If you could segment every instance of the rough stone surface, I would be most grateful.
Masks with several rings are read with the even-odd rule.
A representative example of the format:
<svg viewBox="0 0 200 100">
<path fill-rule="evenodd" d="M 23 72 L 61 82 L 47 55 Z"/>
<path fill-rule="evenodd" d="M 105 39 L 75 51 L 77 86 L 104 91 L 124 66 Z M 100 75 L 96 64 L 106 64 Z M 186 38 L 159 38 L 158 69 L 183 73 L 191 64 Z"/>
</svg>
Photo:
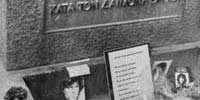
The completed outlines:
<svg viewBox="0 0 200 100">
<path fill-rule="evenodd" d="M 1 29 L 0 34 L 0 46 L 1 44 L 0 49 L 0 57 L 3 59 L 1 59 L 4 65 L 6 65 L 6 53 L 7 49 L 6 48 L 7 44 L 6 39 L 7 39 L 6 30 L 6 1 L 5 0 L 1 0 L 0 3 L 0 31 Z"/>
<path fill-rule="evenodd" d="M 25 68 L 34 67 L 42 65 L 63 62 L 70 61 L 87 58 L 91 58 L 96 57 L 103 56 L 103 51 L 132 45 L 146 43 L 150 43 L 150 47 L 154 47 L 175 44 L 179 44 L 188 42 L 197 41 L 200 39 L 200 35 L 199 31 L 200 25 L 200 0 L 189 0 L 184 4 L 182 5 L 183 9 L 181 17 L 177 18 L 136 23 L 123 25 L 104 27 L 94 28 L 90 29 L 78 30 L 56 33 L 48 34 L 44 34 L 42 30 L 43 0 L 20 0 L 16 1 L 12 0 L 7 0 L 7 30 L 8 28 L 7 36 L 7 50 L 7 69 L 9 70 Z"/>
<path fill-rule="evenodd" d="M 42 29 L 42 14 L 43 0 L 14 0 L 7 0 L 7 30 L 8 28 L 7 37 L 7 46 L 8 44 L 7 51 L 7 57 L 8 57 L 7 61 L 8 61 L 7 65 L 8 65 L 7 69 L 14 69 L 28 67 L 33 66 L 37 66 L 43 63 L 42 58 L 42 52 L 41 54 L 43 43 L 41 31 Z"/>
</svg>

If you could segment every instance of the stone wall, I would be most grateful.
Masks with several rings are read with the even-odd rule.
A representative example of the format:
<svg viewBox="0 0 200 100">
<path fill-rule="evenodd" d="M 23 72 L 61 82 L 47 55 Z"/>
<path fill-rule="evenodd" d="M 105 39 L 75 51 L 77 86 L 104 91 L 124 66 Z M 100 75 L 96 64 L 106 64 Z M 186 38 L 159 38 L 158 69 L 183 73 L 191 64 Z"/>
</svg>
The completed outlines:
<svg viewBox="0 0 200 100">
<path fill-rule="evenodd" d="M 1 29 L 0 34 L 0 46 L 1 44 L 0 49 L 0 57 L 3 59 L 0 59 L 4 62 L 4 66 L 6 63 L 6 59 L 7 59 L 6 55 L 7 47 L 6 49 L 7 45 L 7 41 L 6 43 L 7 38 L 7 34 L 5 33 L 7 33 L 6 28 L 6 0 L 1 0 L 0 3 L 0 31 Z"/>
<path fill-rule="evenodd" d="M 199 21 L 200 17 L 200 0 L 188 0 L 180 6 L 182 7 L 181 17 L 174 18 L 170 19 L 159 20 L 128 24 L 88 29 L 76 30 L 49 34 L 45 34 L 43 28 L 43 10 L 44 0 L 7 0 L 7 65 L 6 69 L 10 70 L 26 68 L 62 62 L 66 62 L 76 60 L 103 56 L 103 51 L 132 45 L 146 43 L 150 43 L 150 47 L 154 47 L 175 44 L 179 44 L 189 42 L 198 41 L 200 37 L 199 29 L 200 25 Z"/>
</svg>

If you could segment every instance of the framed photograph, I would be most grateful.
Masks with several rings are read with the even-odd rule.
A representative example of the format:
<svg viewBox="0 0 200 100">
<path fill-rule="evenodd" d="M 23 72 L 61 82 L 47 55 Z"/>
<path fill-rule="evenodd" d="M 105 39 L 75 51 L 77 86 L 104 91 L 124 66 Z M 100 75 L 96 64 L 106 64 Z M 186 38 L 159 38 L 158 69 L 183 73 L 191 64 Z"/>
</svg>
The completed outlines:
<svg viewBox="0 0 200 100">
<path fill-rule="evenodd" d="M 184 67 L 178 67 L 180 68 L 176 68 L 175 77 L 175 84 L 177 89 L 183 88 L 187 88 L 189 85 L 189 73 L 188 73 L 186 68 Z"/>
<path fill-rule="evenodd" d="M 86 100 L 85 91 L 85 84 L 84 77 L 82 76 L 75 77 L 71 78 L 69 77 L 67 71 L 58 71 L 60 72 L 56 72 L 41 74 L 40 75 L 28 76 L 24 77 L 25 82 L 30 90 L 34 100 Z"/>
</svg>

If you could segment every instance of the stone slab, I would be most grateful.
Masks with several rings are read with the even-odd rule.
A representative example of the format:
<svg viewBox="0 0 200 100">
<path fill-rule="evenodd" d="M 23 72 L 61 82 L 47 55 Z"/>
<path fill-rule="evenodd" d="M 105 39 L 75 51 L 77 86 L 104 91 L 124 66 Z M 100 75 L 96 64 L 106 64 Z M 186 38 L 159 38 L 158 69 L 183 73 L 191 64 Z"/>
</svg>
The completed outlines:
<svg viewBox="0 0 200 100">
<path fill-rule="evenodd" d="M 88 58 L 93 58 L 103 56 L 103 51 L 117 48 L 124 47 L 132 45 L 146 43 L 150 43 L 151 47 L 165 46 L 167 45 L 178 44 L 196 41 L 200 39 L 199 27 L 200 7 L 199 8 L 200 0 L 189 0 L 181 5 L 182 9 L 181 12 L 177 12 L 182 16 L 175 18 L 158 20 L 127 24 L 93 28 L 61 32 L 49 34 L 44 34 L 43 16 L 44 4 L 43 0 L 22 0 L 18 1 L 10 0 L 6 0 L 7 7 L 6 8 L 7 29 L 6 36 L 6 53 L 4 52 L 7 63 L 6 70 L 12 70 L 28 68 L 45 65 L 78 60 Z M 170 9 L 168 5 L 162 9 Z"/>
</svg>

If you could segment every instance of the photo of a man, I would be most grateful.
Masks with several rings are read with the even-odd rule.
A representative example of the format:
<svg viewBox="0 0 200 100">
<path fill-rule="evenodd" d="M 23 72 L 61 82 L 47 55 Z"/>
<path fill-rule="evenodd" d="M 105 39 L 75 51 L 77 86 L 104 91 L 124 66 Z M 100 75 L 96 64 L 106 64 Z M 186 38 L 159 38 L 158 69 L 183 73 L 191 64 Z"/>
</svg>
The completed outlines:
<svg viewBox="0 0 200 100">
<path fill-rule="evenodd" d="M 63 97 L 64 99 L 62 100 L 85 100 L 85 93 L 84 82 L 83 77 L 74 77 L 76 78 L 72 78 L 68 80 L 63 81 L 61 84 L 61 88 L 63 92 L 61 93 L 63 93 Z"/>
</svg>

